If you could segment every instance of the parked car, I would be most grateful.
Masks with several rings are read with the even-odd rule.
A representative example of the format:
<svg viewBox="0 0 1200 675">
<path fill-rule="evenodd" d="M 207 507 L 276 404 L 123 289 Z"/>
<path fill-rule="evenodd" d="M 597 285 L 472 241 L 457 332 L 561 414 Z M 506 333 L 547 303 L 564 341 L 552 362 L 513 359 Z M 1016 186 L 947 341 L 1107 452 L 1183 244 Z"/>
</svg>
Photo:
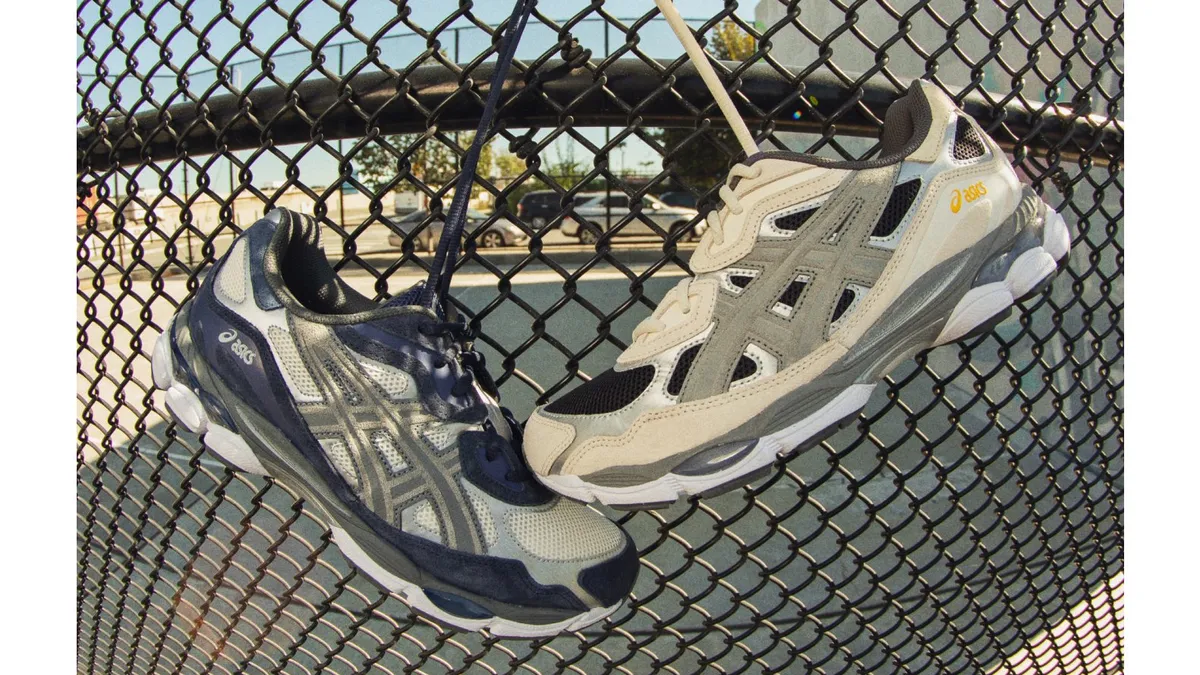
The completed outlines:
<svg viewBox="0 0 1200 675">
<path fill-rule="evenodd" d="M 519 245 L 527 240 L 528 236 L 518 225 L 508 218 L 501 216 L 487 227 L 476 239 L 478 246 L 485 248 Z M 435 250 L 444 226 L 444 214 L 437 214 L 416 237 L 418 247 L 431 252 Z M 401 218 L 396 222 L 405 233 L 413 232 L 431 216 L 427 210 L 417 210 Z M 488 219 L 489 215 L 474 209 L 469 209 L 467 213 L 466 233 L 472 232 Z M 396 247 L 402 247 L 404 237 L 400 233 L 392 232 L 388 235 L 389 245 Z"/>
<path fill-rule="evenodd" d="M 658 197 L 663 203 L 672 206 L 695 209 L 697 204 L 697 196 L 688 191 L 685 190 L 681 191 L 673 191 L 664 193 Z"/>
<path fill-rule="evenodd" d="M 393 194 L 393 208 L 396 215 L 403 216 L 408 215 L 421 209 L 424 196 L 414 192 L 396 191 Z"/>
<path fill-rule="evenodd" d="M 547 222 L 557 216 L 562 209 L 561 204 L 562 196 L 554 191 L 548 190 L 544 191 L 533 191 L 525 194 L 517 204 L 517 215 L 534 227 L 539 229 L 545 226 Z"/>
<path fill-rule="evenodd" d="M 583 244 L 593 244 L 604 233 L 618 225 L 629 213 L 629 196 L 620 192 L 591 192 L 579 194 L 573 210 L 573 217 L 564 218 L 561 229 L 564 235 L 577 237 Z M 661 229 L 673 234 L 692 223 L 699 213 L 694 209 L 670 206 L 651 196 L 642 197 L 641 215 L 632 219 L 619 230 L 616 236 L 644 236 L 656 233 L 647 221 L 651 221 Z M 707 224 L 700 220 L 689 235 L 694 239 L 702 235 Z"/>
</svg>

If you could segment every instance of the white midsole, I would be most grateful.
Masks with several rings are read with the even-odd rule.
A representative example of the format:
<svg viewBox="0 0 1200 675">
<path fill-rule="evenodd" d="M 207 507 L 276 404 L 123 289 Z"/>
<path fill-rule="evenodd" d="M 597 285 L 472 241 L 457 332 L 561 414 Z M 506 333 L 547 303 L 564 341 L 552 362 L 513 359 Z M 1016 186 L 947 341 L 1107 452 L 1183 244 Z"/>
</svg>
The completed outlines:
<svg viewBox="0 0 1200 675">
<path fill-rule="evenodd" d="M 692 476 L 668 473 L 661 477 L 636 486 L 610 487 L 592 484 L 572 475 L 537 475 L 538 479 L 554 491 L 576 500 L 586 502 L 598 501 L 614 506 L 652 504 L 674 501 L 680 496 L 699 494 L 769 465 L 815 435 L 860 410 L 865 406 L 877 384 L 854 384 L 841 392 L 815 413 L 781 430 L 759 439 L 751 453 L 726 469 L 711 474 Z"/>
<path fill-rule="evenodd" d="M 398 595 L 415 610 L 438 621 L 463 630 L 478 631 L 486 630 L 496 636 L 519 638 L 547 637 L 582 629 L 613 614 L 624 602 L 619 602 L 611 606 L 594 608 L 584 613 L 551 624 L 526 624 L 495 616 L 485 619 L 474 620 L 450 614 L 433 603 L 419 586 L 392 574 L 368 555 L 344 528 L 331 526 L 334 541 L 348 560 L 382 587 Z M 209 419 L 198 396 L 182 383 L 175 381 L 168 329 L 158 340 L 152 354 L 152 374 L 156 387 L 164 389 L 167 406 L 180 423 L 190 431 L 201 436 L 205 446 L 220 457 L 229 465 L 250 473 L 269 476 L 268 471 L 241 436 Z"/>
<path fill-rule="evenodd" d="M 702 476 L 687 476 L 670 473 L 642 484 L 632 486 L 610 487 L 590 483 L 575 475 L 536 475 L 541 482 L 562 495 L 584 502 L 598 501 L 611 506 L 633 506 L 673 502 L 681 496 L 700 494 L 729 483 L 739 476 L 749 474 L 769 464 L 840 420 L 855 413 L 866 405 L 875 384 L 856 384 L 842 391 L 819 411 L 784 429 L 760 439 L 750 455 L 722 471 Z M 1051 209 L 1047 209 L 1042 244 L 1023 253 L 1010 267 L 1004 280 L 970 289 L 956 305 L 935 343 L 939 345 L 955 341 L 1006 309 L 1052 274 L 1070 250 L 1070 236 L 1063 217 Z"/>
<path fill-rule="evenodd" d="M 956 305 L 934 344 L 941 345 L 956 341 L 983 323 L 1016 303 L 1017 298 L 1022 297 L 1055 272 L 1060 261 L 1067 255 L 1070 245 L 1069 232 L 1061 215 L 1048 208 L 1043 229 L 1043 243 L 1024 252 L 1010 266 L 1003 281 L 998 281 L 970 289 Z"/>
</svg>

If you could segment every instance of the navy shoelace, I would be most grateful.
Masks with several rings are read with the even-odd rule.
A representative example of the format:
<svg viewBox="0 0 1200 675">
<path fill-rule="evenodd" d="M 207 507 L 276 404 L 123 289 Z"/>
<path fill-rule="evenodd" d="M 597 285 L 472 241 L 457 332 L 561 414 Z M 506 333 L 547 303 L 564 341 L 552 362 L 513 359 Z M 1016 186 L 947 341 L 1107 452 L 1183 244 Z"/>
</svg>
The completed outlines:
<svg viewBox="0 0 1200 675">
<path fill-rule="evenodd" d="M 495 71 L 492 76 L 490 89 L 475 137 L 464 156 L 454 195 L 438 245 L 428 281 L 425 285 L 421 304 L 428 307 L 436 307 L 445 301 L 458 255 L 462 232 L 465 228 L 468 203 L 480 155 L 491 129 L 499 103 L 502 89 L 522 33 L 537 0 L 517 0 L 502 35 Z"/>
<path fill-rule="evenodd" d="M 466 323 L 457 320 L 421 324 L 419 331 L 431 337 L 443 336 L 449 338 L 457 347 L 457 360 L 463 367 L 463 372 L 450 392 L 458 397 L 468 395 L 474 382 L 478 382 L 485 393 L 494 398 L 498 398 L 498 390 L 487 369 L 484 355 L 473 348 L 474 333 Z M 446 363 L 445 358 L 440 362 L 434 364 L 436 368 L 444 367 Z"/>
<path fill-rule="evenodd" d="M 490 88 L 475 136 L 465 154 L 453 197 L 428 279 L 421 291 L 420 304 L 433 309 L 446 320 L 430 324 L 423 332 L 447 337 L 457 345 L 456 358 L 463 368 L 463 374 L 455 384 L 453 394 L 464 395 L 477 383 L 483 391 L 498 400 L 498 389 L 487 370 L 483 355 L 473 349 L 473 333 L 468 325 L 461 321 L 455 308 L 447 302 L 450 284 L 458 256 L 462 233 L 465 228 L 469 199 L 482 149 L 488 138 L 499 104 L 502 90 L 522 34 L 537 0 L 517 0 L 501 37 L 497 63 L 491 79 Z M 509 442 L 487 421 L 484 426 L 486 459 L 493 462 L 502 457 L 508 469 L 504 478 L 512 483 L 540 488 L 523 462 L 520 451 L 520 429 L 509 410 L 502 407 L 501 412 L 510 427 L 513 441 Z"/>
</svg>

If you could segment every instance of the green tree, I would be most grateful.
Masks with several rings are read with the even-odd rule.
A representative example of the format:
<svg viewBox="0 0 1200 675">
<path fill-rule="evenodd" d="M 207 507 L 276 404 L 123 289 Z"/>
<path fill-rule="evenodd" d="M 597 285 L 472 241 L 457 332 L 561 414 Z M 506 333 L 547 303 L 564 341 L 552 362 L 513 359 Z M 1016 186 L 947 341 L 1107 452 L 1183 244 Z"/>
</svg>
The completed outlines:
<svg viewBox="0 0 1200 675">
<path fill-rule="evenodd" d="M 397 155 L 417 144 L 415 151 L 408 157 L 411 176 L 436 190 L 453 180 L 457 174 L 460 161 L 460 154 L 473 140 L 475 132 L 454 132 L 450 136 L 461 149 L 457 149 L 435 137 L 423 139 L 422 134 L 399 134 L 386 136 L 385 141 L 395 149 L 395 154 L 381 143 L 373 144 L 360 151 L 353 159 L 359 177 L 375 192 L 382 190 L 402 172 L 402 162 Z M 492 176 L 494 153 L 490 142 L 482 147 L 477 173 L 483 176 Z M 477 183 L 472 186 L 472 198 L 477 198 L 483 189 Z M 393 189 L 412 191 L 412 187 L 403 181 Z"/>
<path fill-rule="evenodd" d="M 507 152 L 503 152 L 495 156 L 494 162 L 499 174 L 502 179 L 510 180 L 521 174 L 526 168 L 525 162 L 515 155 Z"/>
<path fill-rule="evenodd" d="M 506 188 L 527 169 L 525 161 L 513 154 L 506 152 L 501 152 L 495 156 L 494 161 L 498 173 L 499 185 Z M 507 202 L 510 211 L 515 213 L 518 203 L 523 196 L 532 191 L 548 188 L 539 179 L 530 177 L 513 186 L 507 196 Z"/>
<path fill-rule="evenodd" d="M 712 40 L 708 47 L 709 51 L 719 60 L 745 60 L 754 55 L 757 50 L 757 46 L 755 38 L 741 29 L 732 19 L 726 19 L 714 28 Z"/>
<path fill-rule="evenodd" d="M 554 153 L 554 159 L 546 165 L 544 172 L 565 187 L 570 188 L 582 179 L 586 172 L 583 164 L 576 156 L 576 141 L 565 136 L 566 141 L 555 144 Z"/>
<path fill-rule="evenodd" d="M 694 136 L 695 130 L 684 128 L 665 128 L 655 134 L 656 139 L 662 144 L 671 156 L 663 162 L 667 168 L 673 170 L 688 187 L 700 191 L 711 189 L 725 174 L 731 157 L 739 153 L 740 148 L 732 131 L 725 129 L 713 129 Z M 744 31 L 732 20 L 727 19 L 715 27 L 707 46 L 709 52 L 718 60 L 744 60 L 752 56 L 758 49 L 754 37 Z"/>
</svg>

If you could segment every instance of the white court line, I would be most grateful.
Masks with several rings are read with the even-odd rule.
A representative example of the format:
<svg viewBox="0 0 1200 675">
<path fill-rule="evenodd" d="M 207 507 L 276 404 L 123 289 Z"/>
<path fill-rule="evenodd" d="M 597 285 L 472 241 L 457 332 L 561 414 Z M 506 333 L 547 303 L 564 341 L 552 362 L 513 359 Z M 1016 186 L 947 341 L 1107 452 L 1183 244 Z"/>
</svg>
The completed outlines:
<svg viewBox="0 0 1200 675">
<path fill-rule="evenodd" d="M 513 286 L 521 285 L 556 283 L 561 284 L 567 281 L 560 274 L 552 270 L 539 270 L 535 271 L 522 271 L 509 280 Z M 485 272 L 483 273 L 458 273 L 453 276 L 452 288 L 467 288 L 471 287 L 496 286 L 501 277 Z M 590 271 L 577 279 L 576 284 L 596 281 L 629 280 L 625 274 L 616 270 L 604 270 L 602 271 Z M 425 274 L 405 274 L 395 273 L 388 277 L 389 288 L 404 288 L 427 278 Z M 358 282 L 364 282 L 367 287 L 374 286 L 375 278 L 368 274 L 348 274 L 342 273 L 341 277 L 353 286 Z M 661 269 L 649 278 L 676 278 L 688 275 L 683 269 Z M 630 270 L 636 274 L 644 272 L 646 268 Z"/>
</svg>

